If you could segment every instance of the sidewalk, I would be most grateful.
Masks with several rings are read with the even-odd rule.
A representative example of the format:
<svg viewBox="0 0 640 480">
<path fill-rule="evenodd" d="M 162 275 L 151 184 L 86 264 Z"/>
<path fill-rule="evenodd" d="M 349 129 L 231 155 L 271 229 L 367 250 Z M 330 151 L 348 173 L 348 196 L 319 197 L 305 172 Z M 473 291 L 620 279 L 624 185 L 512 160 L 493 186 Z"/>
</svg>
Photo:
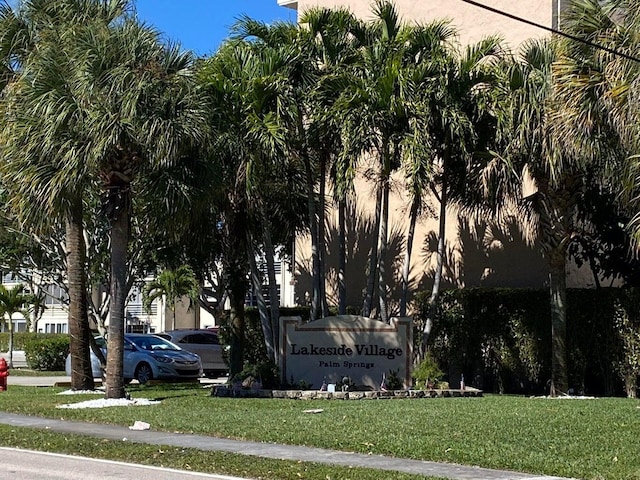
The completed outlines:
<svg viewBox="0 0 640 480">
<path fill-rule="evenodd" d="M 377 469 L 383 471 L 394 471 L 459 480 L 561 480 L 560 478 L 458 465 L 352 453 L 315 448 L 244 441 L 197 435 L 161 432 L 150 430 L 131 430 L 127 427 L 90 423 L 74 422 L 0 412 L 0 423 L 17 427 L 37 428 L 62 433 L 83 435 L 121 441 L 125 439 L 129 442 L 156 445 L 163 445 L 197 449 L 205 451 L 217 451 L 268 458 Z"/>
</svg>

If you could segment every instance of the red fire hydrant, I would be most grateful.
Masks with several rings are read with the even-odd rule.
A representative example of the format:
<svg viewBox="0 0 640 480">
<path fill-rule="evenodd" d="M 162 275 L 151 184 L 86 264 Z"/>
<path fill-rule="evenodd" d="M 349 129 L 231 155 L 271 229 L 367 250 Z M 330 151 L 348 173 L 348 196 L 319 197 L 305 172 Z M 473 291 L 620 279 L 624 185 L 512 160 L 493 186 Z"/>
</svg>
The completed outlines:
<svg viewBox="0 0 640 480">
<path fill-rule="evenodd" d="M 5 359 L 1 357 L 0 358 L 0 391 L 6 391 L 7 389 L 7 378 L 9 374 L 9 370 Z"/>
</svg>

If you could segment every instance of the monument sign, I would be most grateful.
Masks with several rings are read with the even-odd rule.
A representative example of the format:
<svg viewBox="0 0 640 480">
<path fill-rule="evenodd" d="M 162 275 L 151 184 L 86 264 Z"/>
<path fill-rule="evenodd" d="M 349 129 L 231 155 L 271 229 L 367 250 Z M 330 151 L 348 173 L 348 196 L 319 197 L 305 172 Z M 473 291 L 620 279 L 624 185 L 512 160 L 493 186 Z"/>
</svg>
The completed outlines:
<svg viewBox="0 0 640 480">
<path fill-rule="evenodd" d="M 346 376 L 354 385 L 370 387 L 375 390 L 379 389 L 384 375 L 388 378 L 392 371 L 403 381 L 405 389 L 411 385 L 412 346 L 412 322 L 410 318 L 392 318 L 389 324 L 376 320 L 359 316 L 345 315 L 341 316 L 328 317 L 303 324 L 300 317 L 280 317 L 281 340 L 280 345 L 280 368 L 282 380 L 287 383 L 298 383 L 303 381 L 318 391 L 323 384 L 337 384 Z"/>
</svg>

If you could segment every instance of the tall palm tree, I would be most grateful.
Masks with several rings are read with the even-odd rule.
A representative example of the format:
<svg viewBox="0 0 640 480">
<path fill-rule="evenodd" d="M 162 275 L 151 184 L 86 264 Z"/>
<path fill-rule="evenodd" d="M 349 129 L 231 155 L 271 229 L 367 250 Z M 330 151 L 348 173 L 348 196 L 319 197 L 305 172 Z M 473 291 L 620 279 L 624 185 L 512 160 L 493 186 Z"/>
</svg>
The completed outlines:
<svg viewBox="0 0 640 480">
<path fill-rule="evenodd" d="M 89 354 L 90 335 L 87 316 L 87 300 L 82 218 L 83 206 L 82 197 L 86 180 L 83 166 L 84 156 L 83 152 L 84 140 L 77 126 L 83 121 L 73 100 L 77 90 L 73 81 L 76 77 L 81 56 L 77 48 L 77 35 L 80 30 L 89 29 L 99 24 L 109 24 L 126 10 L 127 2 L 114 0 L 105 3 L 92 0 L 62 0 L 54 3 L 41 0 L 23 1 L 14 9 L 3 3 L 0 13 L 1 31 L 0 43 L 5 67 L 5 81 L 9 83 L 3 93 L 3 134 L 5 149 L 5 161 L 2 165 L 5 183 L 12 192 L 12 204 L 23 224 L 40 229 L 49 223 L 58 221 L 66 226 L 67 276 L 70 297 L 69 320 L 71 339 L 70 346 L 72 362 L 72 387 L 78 389 L 93 389 L 93 384 Z"/>
<path fill-rule="evenodd" d="M 29 295 L 25 293 L 25 289 L 23 285 L 19 285 L 9 289 L 0 283 L 0 319 L 8 325 L 9 339 L 9 356 L 8 367 L 13 369 L 13 337 L 14 331 L 13 318 L 14 314 L 19 313 L 28 321 L 29 313 L 27 309 L 27 304 L 29 300 Z"/>
<path fill-rule="evenodd" d="M 318 233 L 320 254 L 324 255 L 327 251 L 324 245 L 325 227 L 324 213 L 326 196 L 324 186 L 327 182 L 331 182 L 334 201 L 337 205 L 338 213 L 338 265 L 337 269 L 338 313 L 342 315 L 346 313 L 346 210 L 348 201 L 353 189 L 353 183 L 358 155 L 352 155 L 344 150 L 341 137 L 340 111 L 336 104 L 349 77 L 348 70 L 352 69 L 359 58 L 358 53 L 364 25 L 347 9 L 314 8 L 306 11 L 299 21 L 303 26 L 302 39 L 310 45 L 312 55 L 319 67 L 318 82 L 309 95 L 310 130 L 313 140 L 312 145 L 319 151 L 318 158 L 320 165 L 319 180 L 320 184 Z M 320 263 L 320 285 L 324 285 L 325 262 L 322 256 Z M 327 313 L 323 303 L 323 315 Z M 323 298 L 326 304 L 326 294 Z"/>
<path fill-rule="evenodd" d="M 279 298 L 275 288 L 274 239 L 288 241 L 290 235 L 289 218 L 302 197 L 294 183 L 299 173 L 283 175 L 284 172 L 292 172 L 292 161 L 287 152 L 285 121 L 289 101 L 291 66 L 295 58 L 288 47 L 275 46 L 266 41 L 246 40 L 247 32 L 255 32 L 267 38 L 274 33 L 268 27 L 245 17 L 234 28 L 237 38 L 222 47 L 218 52 L 203 68 L 202 76 L 211 93 L 214 110 L 213 122 L 218 133 L 216 146 L 226 180 L 220 190 L 224 192 L 216 206 L 222 229 L 223 259 L 228 286 L 238 285 L 238 292 L 229 291 L 232 307 L 232 359 L 236 359 L 242 369 L 240 358 L 235 352 L 240 347 L 243 334 L 242 320 L 245 292 L 239 288 L 246 283 L 247 270 L 250 270 L 254 292 L 257 296 L 262 327 L 269 357 L 275 362 L 278 345 Z M 261 294 L 263 280 L 258 271 L 257 258 L 265 258 L 269 288 L 270 312 L 266 307 L 266 303 Z M 272 27 L 289 32 L 290 25 Z M 274 221 L 280 226 L 277 230 L 273 228 Z M 232 361 L 232 370 L 236 370 L 236 362 Z"/>
<path fill-rule="evenodd" d="M 373 20 L 369 22 L 363 36 L 364 44 L 361 48 L 361 57 L 339 103 L 341 109 L 345 112 L 343 124 L 343 139 L 347 151 L 374 154 L 376 161 L 375 180 L 377 184 L 379 201 L 376 208 L 378 228 L 377 245 L 377 266 L 371 265 L 369 273 L 377 272 L 378 292 L 381 320 L 388 321 L 387 302 L 386 270 L 388 233 L 389 197 L 392 173 L 398 169 L 400 164 L 402 139 L 408 129 L 409 117 L 403 84 L 403 47 L 410 42 L 411 30 L 402 25 L 396 8 L 389 1 L 377 0 L 373 7 Z M 368 290 L 364 314 L 370 313 L 372 296 Z"/>
<path fill-rule="evenodd" d="M 437 110 L 433 108 L 434 99 L 442 95 L 440 78 L 446 76 L 452 53 L 451 41 L 456 32 L 447 21 L 437 21 L 425 26 L 417 25 L 414 28 L 413 40 L 405 55 L 408 75 L 406 84 L 412 113 L 407 134 L 403 140 L 403 167 L 410 199 L 409 224 L 406 238 L 405 255 L 402 273 L 402 289 L 400 303 L 400 316 L 406 316 L 408 302 L 412 249 L 417 219 L 424 207 L 423 203 L 435 178 L 437 171 L 433 157 L 437 157 L 436 142 L 431 131 L 439 125 L 438 120 L 433 118 Z"/>
<path fill-rule="evenodd" d="M 143 305 L 146 310 L 150 311 L 152 302 L 158 299 L 162 299 L 163 309 L 167 303 L 172 313 L 172 322 L 169 326 L 165 317 L 164 331 L 172 330 L 176 328 L 176 306 L 178 301 L 185 297 L 189 300 L 189 304 L 188 308 L 190 309 L 197 298 L 199 290 L 199 286 L 194 274 L 189 266 L 183 265 L 175 269 L 165 269 L 151 281 L 145 284 L 142 294 L 143 296 Z"/>
<path fill-rule="evenodd" d="M 637 153 L 640 139 L 637 78 L 640 73 L 640 62 L 635 58 L 639 47 L 637 32 L 640 25 L 640 2 L 633 0 L 576 0 L 571 2 L 563 18 L 563 29 L 574 36 L 584 39 L 584 43 L 561 38 L 557 44 L 557 54 L 552 70 L 555 104 L 553 127 L 557 140 L 564 150 L 584 164 L 583 174 L 578 170 L 570 180 L 575 183 L 584 178 L 589 178 L 605 190 L 617 190 L 621 208 L 633 217 L 627 229 L 635 235 L 637 241 L 640 237 L 638 194 L 639 163 Z M 565 377 L 556 371 L 556 365 L 563 359 L 555 352 L 563 346 L 561 339 L 556 339 L 556 318 L 562 314 L 552 308 L 554 359 L 552 377 L 552 388 L 563 392 Z M 573 172 L 563 163 L 558 163 L 555 169 L 560 171 L 561 178 L 565 178 Z M 578 242 L 585 236 L 575 227 L 570 236 Z M 554 385 L 557 377 L 559 385 Z M 569 242 L 565 236 L 565 245 Z"/>
<path fill-rule="evenodd" d="M 110 221 L 111 249 L 111 292 L 106 387 L 106 397 L 117 398 L 125 396 L 122 369 L 122 356 L 124 325 L 124 308 L 127 292 L 127 251 L 133 191 L 137 177 L 187 161 L 205 140 L 207 127 L 203 98 L 197 91 L 193 73 L 194 57 L 175 46 L 163 45 L 158 32 L 141 24 L 125 14 L 130 3 L 117 1 L 77 0 L 95 11 L 92 17 L 71 31 L 60 31 L 55 43 L 37 50 L 38 63 L 32 62 L 28 78 L 19 88 L 34 91 L 32 107 L 22 113 L 31 116 L 31 125 L 46 115 L 46 120 L 28 132 L 27 138 L 38 143 L 31 158 L 50 162 L 34 170 L 34 178 L 48 170 L 50 180 L 39 188 L 43 206 L 62 202 L 72 214 L 69 224 L 76 225 L 82 218 L 79 212 L 82 187 L 92 182 L 103 189 L 103 212 Z M 67 239 L 72 252 L 83 239 L 80 234 Z M 109 22 L 98 14 L 103 10 L 115 13 Z M 66 194 L 45 196 L 56 185 Z M 52 77 L 64 80 L 53 84 L 49 81 Z M 62 135 L 69 130 L 75 135 Z M 70 284 L 77 281 L 70 275 Z"/>
<path fill-rule="evenodd" d="M 492 130 L 498 122 L 494 115 L 495 105 L 490 101 L 494 91 L 501 89 L 500 77 L 497 65 L 502 53 L 501 40 L 496 37 L 489 37 L 475 44 L 469 45 L 460 53 L 453 51 L 445 53 L 446 58 L 439 79 L 427 94 L 428 112 L 427 138 L 434 154 L 434 164 L 430 173 L 429 186 L 439 204 L 438 244 L 436 253 L 437 261 L 429 303 L 430 307 L 423 329 L 422 347 L 424 352 L 430 335 L 442 278 L 445 254 L 446 217 L 450 203 L 457 201 L 464 202 L 464 198 L 469 195 L 469 183 L 474 169 L 473 164 L 479 162 L 478 153 L 487 148 L 486 142 L 493 138 Z M 483 129 L 491 132 L 483 134 Z"/>
<path fill-rule="evenodd" d="M 261 108 L 256 109 L 264 98 L 258 94 L 259 88 L 254 89 L 253 81 L 260 86 L 260 71 L 265 66 L 248 43 L 241 41 L 235 41 L 222 47 L 215 56 L 204 64 L 200 74 L 202 81 L 210 95 L 213 108 L 211 121 L 218 134 L 215 149 L 218 153 L 223 181 L 218 187 L 219 194 L 214 206 L 214 217 L 220 237 L 225 284 L 230 304 L 231 347 L 230 356 L 230 376 L 242 371 L 244 354 L 244 303 L 248 289 L 247 274 L 251 269 L 250 265 L 255 261 L 255 239 L 257 232 L 251 231 L 252 223 L 251 203 L 248 196 L 252 165 L 251 156 L 254 151 L 255 139 L 274 127 L 275 117 L 263 117 Z M 273 354 L 273 331 L 267 317 L 266 312 L 262 311 L 261 320 L 269 352 Z M 269 90 L 268 82 L 264 82 L 264 90 Z"/>
<path fill-rule="evenodd" d="M 208 126 L 203 93 L 198 89 L 194 73 L 195 59 L 190 52 L 181 51 L 178 45 L 163 45 L 158 31 L 141 24 L 134 18 L 125 17 L 119 22 L 96 29 L 85 39 L 86 61 L 81 69 L 86 78 L 82 85 L 86 92 L 84 98 L 92 101 L 84 106 L 88 120 L 84 126 L 84 133 L 90 141 L 88 155 L 91 171 L 100 182 L 103 193 L 103 211 L 110 223 L 111 245 L 111 294 L 106 381 L 106 397 L 119 398 L 125 396 L 122 366 L 124 323 L 124 309 L 126 298 L 127 249 L 129 244 L 132 201 L 137 178 L 162 169 L 169 170 L 177 165 L 187 166 L 198 153 L 199 146 L 206 144 Z"/>
<path fill-rule="evenodd" d="M 499 175 L 487 175 L 485 185 L 496 185 L 503 194 L 497 195 L 494 189 L 490 196 L 495 200 L 506 195 L 518 200 L 525 228 L 533 232 L 548 263 L 551 319 L 552 363 L 550 394 L 554 396 L 566 394 L 568 389 L 566 334 L 566 268 L 571 244 L 581 238 L 589 227 L 580 213 L 582 200 L 589 187 L 587 183 L 600 176 L 603 158 L 595 154 L 596 150 L 576 149 L 563 137 L 567 134 L 566 126 L 559 125 L 568 111 L 564 109 L 562 100 L 554 89 L 552 68 L 558 54 L 557 45 L 552 41 L 531 41 L 523 46 L 520 58 L 507 67 L 507 84 L 511 110 L 507 148 L 503 151 L 509 167 L 501 170 Z M 522 198 L 522 179 L 525 171 L 535 186 L 535 194 Z"/>
</svg>

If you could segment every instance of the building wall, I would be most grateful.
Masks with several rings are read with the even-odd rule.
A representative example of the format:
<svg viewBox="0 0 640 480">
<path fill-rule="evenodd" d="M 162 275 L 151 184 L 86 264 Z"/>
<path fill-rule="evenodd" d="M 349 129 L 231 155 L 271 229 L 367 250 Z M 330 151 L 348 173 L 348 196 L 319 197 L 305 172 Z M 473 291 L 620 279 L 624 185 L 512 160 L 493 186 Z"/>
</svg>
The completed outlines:
<svg viewBox="0 0 640 480">
<path fill-rule="evenodd" d="M 395 5 L 405 21 L 425 23 L 437 19 L 451 19 L 454 26 L 458 27 L 461 44 L 475 42 L 488 35 L 498 34 L 515 47 L 528 38 L 547 36 L 547 31 L 516 21 L 459 0 L 395 0 Z M 479 0 L 485 5 L 548 27 L 556 26 L 561 0 L 537 0 L 533 1 L 513 0 Z M 299 14 L 310 8 L 317 7 L 346 7 L 359 17 L 366 19 L 371 17 L 371 2 L 367 0 L 298 0 L 297 5 Z"/>
<path fill-rule="evenodd" d="M 499 225 L 473 220 L 450 208 L 446 221 L 446 260 L 442 287 L 504 287 L 537 288 L 546 286 L 548 279 L 547 263 L 540 253 L 540 249 L 531 235 L 522 234 L 515 220 L 505 222 Z M 458 30 L 461 45 L 478 41 L 488 35 L 500 35 L 513 50 L 529 38 L 542 38 L 550 33 L 546 30 L 533 27 L 466 3 L 461 0 L 396 0 L 395 3 L 404 21 L 426 23 L 436 19 L 449 18 Z M 375 187 L 360 176 L 354 189 L 358 195 L 348 242 L 348 262 L 346 276 L 349 305 L 358 306 L 362 300 L 369 248 L 374 238 L 365 238 L 362 233 L 373 220 L 375 204 Z M 424 214 L 417 225 L 413 248 L 410 280 L 413 291 L 430 289 L 435 269 L 439 203 L 432 198 L 427 200 L 433 212 Z M 390 252 L 387 262 L 389 273 L 388 284 L 399 289 L 390 293 L 390 299 L 399 299 L 401 264 L 404 258 L 404 241 L 408 226 L 409 201 L 404 190 L 401 177 L 397 174 L 390 200 L 389 238 Z M 557 27 L 559 13 L 564 2 L 560 0 L 540 0 L 529 2 L 518 0 L 483 0 L 483 4 L 551 28 Z M 308 238 L 299 238 L 297 243 L 296 272 L 297 289 L 296 300 L 303 305 L 311 289 L 311 258 Z M 309 7 L 346 7 L 362 19 L 371 18 L 371 2 L 367 0 L 299 0 L 288 4 L 289 8 L 298 8 L 299 15 Z M 594 285 L 592 274 L 588 269 L 570 265 L 567 281 L 568 287 L 590 287 Z M 328 257 L 328 294 L 330 303 L 337 303 L 336 285 L 335 258 Z M 338 222 L 335 208 L 328 220 L 329 239 L 335 238 L 333 227 Z"/>
</svg>

